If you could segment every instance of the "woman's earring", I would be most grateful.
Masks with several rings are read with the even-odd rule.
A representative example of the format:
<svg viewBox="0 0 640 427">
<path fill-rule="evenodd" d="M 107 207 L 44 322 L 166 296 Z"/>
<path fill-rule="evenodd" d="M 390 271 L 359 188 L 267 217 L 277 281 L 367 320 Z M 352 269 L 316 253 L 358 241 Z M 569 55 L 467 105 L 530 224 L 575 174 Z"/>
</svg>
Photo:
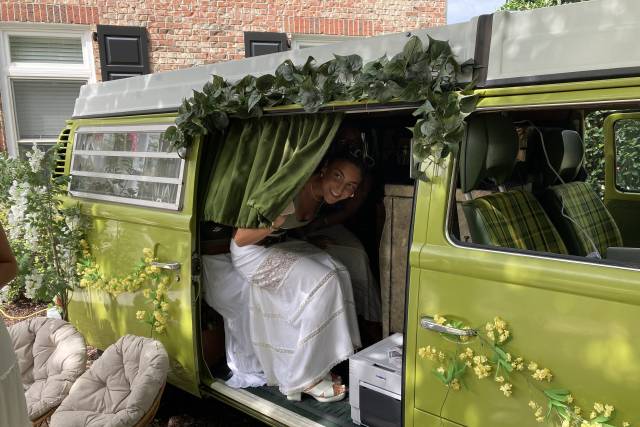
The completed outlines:
<svg viewBox="0 0 640 427">
<path fill-rule="evenodd" d="M 348 197 L 353 198 L 355 197 L 355 193 L 354 193 L 350 196 Z"/>
</svg>

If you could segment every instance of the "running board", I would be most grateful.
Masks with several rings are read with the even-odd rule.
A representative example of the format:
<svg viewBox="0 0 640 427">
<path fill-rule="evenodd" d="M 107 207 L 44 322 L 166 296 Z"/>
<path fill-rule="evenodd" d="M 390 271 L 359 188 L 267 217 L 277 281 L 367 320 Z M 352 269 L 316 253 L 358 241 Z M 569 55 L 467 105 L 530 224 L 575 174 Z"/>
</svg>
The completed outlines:
<svg viewBox="0 0 640 427">
<path fill-rule="evenodd" d="M 324 427 L 323 425 L 253 394 L 243 389 L 233 388 L 226 385 L 224 381 L 216 379 L 209 385 L 209 389 L 204 389 L 205 392 L 214 392 L 215 397 L 248 414 L 257 418 L 266 423 L 271 425 L 293 427 Z"/>
</svg>

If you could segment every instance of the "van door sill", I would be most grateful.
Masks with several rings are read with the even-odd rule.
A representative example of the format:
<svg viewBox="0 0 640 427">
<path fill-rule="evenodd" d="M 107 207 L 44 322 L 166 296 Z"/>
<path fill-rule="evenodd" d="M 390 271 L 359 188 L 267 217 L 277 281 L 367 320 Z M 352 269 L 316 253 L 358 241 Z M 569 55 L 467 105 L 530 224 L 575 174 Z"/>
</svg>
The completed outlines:
<svg viewBox="0 0 640 427">
<path fill-rule="evenodd" d="M 282 425 L 294 427 L 324 427 L 323 425 L 282 407 L 247 391 L 243 389 L 239 389 L 228 387 L 221 379 L 217 379 L 208 386 L 214 391 L 227 397 L 232 400 L 282 424 Z"/>
</svg>

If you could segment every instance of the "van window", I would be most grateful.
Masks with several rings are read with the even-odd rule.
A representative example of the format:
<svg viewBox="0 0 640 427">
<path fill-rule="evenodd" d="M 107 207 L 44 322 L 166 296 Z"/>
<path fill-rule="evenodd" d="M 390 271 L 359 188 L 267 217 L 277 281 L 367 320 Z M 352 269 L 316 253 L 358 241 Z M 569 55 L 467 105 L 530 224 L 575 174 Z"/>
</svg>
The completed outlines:
<svg viewBox="0 0 640 427">
<path fill-rule="evenodd" d="M 615 160 L 616 164 L 615 173 L 615 183 L 617 188 L 624 192 L 640 192 L 640 121 L 635 119 L 618 120 L 615 124 Z"/>
<path fill-rule="evenodd" d="M 163 134 L 169 124 L 155 125 L 119 127 L 80 127 L 76 132 L 71 167 L 71 180 L 68 191 L 74 196 L 108 201 L 178 210 L 180 205 L 185 163 L 171 147 L 170 143 L 164 139 Z"/>
<path fill-rule="evenodd" d="M 558 110 L 554 111 L 520 111 L 480 114 L 470 118 L 457 167 L 455 196 L 451 202 L 449 232 L 454 241 L 525 253 L 531 252 L 552 257 L 579 257 L 583 260 L 635 268 L 640 266 L 640 253 L 632 246 L 633 239 L 622 225 L 624 217 L 610 211 L 600 192 L 594 190 L 592 182 L 603 183 L 603 166 L 596 170 L 589 170 L 593 164 L 605 164 L 601 138 L 583 140 L 582 111 Z M 628 192 L 640 192 L 640 177 L 636 164 L 640 147 L 640 120 L 617 120 L 616 125 L 616 184 L 622 190 Z M 622 201 L 626 213 L 638 208 L 633 201 Z M 585 152 L 599 157 L 585 163 Z M 589 146 L 599 143 L 599 149 Z M 591 176 L 591 183 L 585 182 Z"/>
</svg>

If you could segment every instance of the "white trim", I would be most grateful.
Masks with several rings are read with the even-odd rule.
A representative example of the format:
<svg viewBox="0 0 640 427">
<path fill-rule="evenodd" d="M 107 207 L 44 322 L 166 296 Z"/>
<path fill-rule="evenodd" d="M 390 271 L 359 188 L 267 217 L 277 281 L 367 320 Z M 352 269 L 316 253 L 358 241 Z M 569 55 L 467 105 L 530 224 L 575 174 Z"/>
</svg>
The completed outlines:
<svg viewBox="0 0 640 427">
<path fill-rule="evenodd" d="M 165 184 L 173 184 L 178 185 L 183 182 L 178 178 L 157 177 L 142 175 L 119 174 L 111 173 L 95 172 L 85 171 L 71 170 L 71 176 L 79 176 L 100 178 L 109 179 L 116 179 L 128 181 L 147 182 Z"/>
<path fill-rule="evenodd" d="M 81 191 L 70 190 L 69 192 L 72 196 L 77 197 L 105 201 L 150 207 L 154 207 L 175 210 L 180 210 L 180 202 L 173 203 L 159 202 L 135 199 L 123 197 L 81 192 Z M 178 200 L 180 198 L 181 186 L 179 186 Z"/>
<path fill-rule="evenodd" d="M 99 156 L 114 157 L 124 157 L 147 158 L 175 159 L 179 159 L 181 157 L 175 152 L 144 152 L 122 151 L 77 150 L 74 150 L 74 154 L 79 155 Z"/>
<path fill-rule="evenodd" d="M 211 389 L 253 410 L 287 426 L 296 427 L 322 427 L 322 425 L 294 412 L 280 406 L 243 389 L 232 388 L 226 385 L 223 381 L 217 379 L 209 385 Z"/>
<path fill-rule="evenodd" d="M 4 116 L 4 128 L 6 145 L 9 156 L 17 157 L 19 145 L 34 143 L 32 139 L 18 140 L 17 119 L 15 112 L 15 105 L 11 83 L 11 79 L 64 80 L 82 81 L 93 84 L 96 80 L 91 29 L 88 25 L 25 23 L 13 23 L 0 23 L 0 93 L 2 93 L 2 112 Z M 11 63 L 9 43 L 10 35 L 23 36 L 80 38 L 82 47 L 83 64 L 17 63 Z M 56 142 L 49 139 L 42 139 L 34 142 Z"/>
<path fill-rule="evenodd" d="M 77 127 L 76 134 L 95 133 L 111 133 L 134 132 L 157 132 L 162 133 L 175 122 L 171 119 L 167 119 L 171 121 L 165 124 L 152 124 L 130 125 L 114 125 Z"/>
</svg>

